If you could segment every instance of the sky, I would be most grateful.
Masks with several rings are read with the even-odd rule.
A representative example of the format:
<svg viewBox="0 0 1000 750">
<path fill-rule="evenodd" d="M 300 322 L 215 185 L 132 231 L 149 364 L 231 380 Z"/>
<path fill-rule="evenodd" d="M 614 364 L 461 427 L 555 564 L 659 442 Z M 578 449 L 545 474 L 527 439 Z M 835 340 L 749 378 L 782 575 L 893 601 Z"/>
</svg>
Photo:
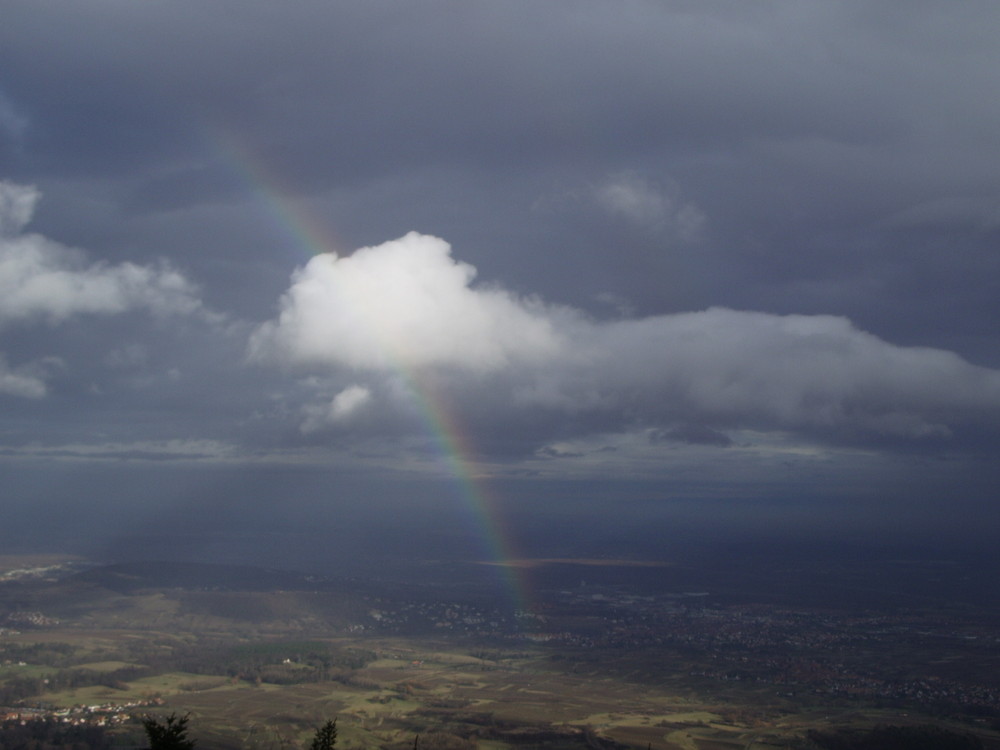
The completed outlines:
<svg viewBox="0 0 1000 750">
<path fill-rule="evenodd" d="M 507 557 L 531 534 L 514 507 L 592 522 L 764 529 L 791 536 L 828 529 L 984 536 L 996 533 L 1000 403 L 1000 7 L 991 2 L 623 0 L 346 2 L 5 0 L 0 35 L 0 469 L 7 474 L 8 540 L 39 528 L 71 534 L 93 505 L 113 497 L 118 518 L 154 526 L 170 508 L 227 507 L 217 525 L 291 512 L 305 526 L 316 503 L 377 503 L 377 515 L 433 520 L 443 502 L 462 507 L 488 555 Z"/>
</svg>

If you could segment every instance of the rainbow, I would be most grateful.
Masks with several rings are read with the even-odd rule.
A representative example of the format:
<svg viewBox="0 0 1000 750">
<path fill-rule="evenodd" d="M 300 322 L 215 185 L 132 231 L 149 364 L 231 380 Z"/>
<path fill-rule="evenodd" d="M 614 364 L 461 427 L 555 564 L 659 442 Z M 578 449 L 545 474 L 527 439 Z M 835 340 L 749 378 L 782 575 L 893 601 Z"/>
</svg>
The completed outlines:
<svg viewBox="0 0 1000 750">
<path fill-rule="evenodd" d="M 477 465 L 475 448 L 450 405 L 431 384 L 400 358 L 379 331 L 372 331 L 373 340 L 378 341 L 391 367 L 419 415 L 426 433 L 434 445 L 443 466 L 455 484 L 465 505 L 472 515 L 476 532 L 485 545 L 488 561 L 499 571 L 513 607 L 526 612 L 531 609 L 525 567 L 517 564 L 512 550 L 511 535 L 505 527 L 498 510 L 498 500 L 490 491 L 487 478 Z M 292 199 L 294 192 L 269 169 L 230 131 L 214 129 L 207 131 L 212 150 L 241 181 L 275 228 L 291 240 L 297 253 L 303 253 L 306 261 L 319 254 L 337 251 L 338 243 L 324 225 Z M 350 304 L 362 305 L 364 301 L 356 300 Z M 345 297 L 350 298 L 350 291 L 344 290 Z"/>
</svg>

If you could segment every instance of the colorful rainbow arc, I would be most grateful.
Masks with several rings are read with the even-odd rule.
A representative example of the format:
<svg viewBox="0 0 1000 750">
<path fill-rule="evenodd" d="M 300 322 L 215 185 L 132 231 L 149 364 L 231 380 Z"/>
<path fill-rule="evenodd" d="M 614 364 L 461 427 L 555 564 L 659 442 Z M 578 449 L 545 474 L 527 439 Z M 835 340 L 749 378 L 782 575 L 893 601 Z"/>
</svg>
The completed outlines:
<svg viewBox="0 0 1000 750">
<path fill-rule="evenodd" d="M 522 568 L 512 563 L 510 538 L 496 510 L 497 502 L 491 495 L 485 481 L 478 478 L 472 445 L 446 401 L 394 352 L 380 331 L 371 331 L 373 339 L 378 341 L 399 382 L 404 386 L 419 414 L 427 434 L 432 440 L 449 474 L 455 482 L 463 501 L 474 517 L 491 562 L 497 564 L 514 607 L 525 611 L 530 609 L 528 590 Z M 231 132 L 214 129 L 209 134 L 212 150 L 250 191 L 273 225 L 294 242 L 295 247 L 309 258 L 335 250 L 336 245 L 328 235 L 328 230 L 290 199 L 294 192 L 286 188 L 272 171 L 267 169 Z M 350 291 L 345 289 L 341 292 L 350 302 Z M 362 300 L 351 302 L 362 306 Z"/>
</svg>

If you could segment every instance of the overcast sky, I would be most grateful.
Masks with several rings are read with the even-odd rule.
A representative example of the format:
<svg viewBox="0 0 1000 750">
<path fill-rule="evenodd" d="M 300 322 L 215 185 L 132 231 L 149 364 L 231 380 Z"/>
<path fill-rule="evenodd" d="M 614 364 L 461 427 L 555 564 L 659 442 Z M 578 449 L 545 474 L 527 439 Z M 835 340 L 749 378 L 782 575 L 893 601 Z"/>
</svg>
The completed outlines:
<svg viewBox="0 0 1000 750">
<path fill-rule="evenodd" d="M 0 37 L 0 461 L 19 476 L 70 466 L 177 468 L 281 465 L 385 477 L 470 475 L 517 493 L 515 480 L 643 482 L 644 497 L 818 495 L 920 497 L 946 514 L 958 496 L 994 494 L 1000 425 L 1000 10 L 996 2 L 670 1 L 436 2 L 5 0 Z"/>
</svg>

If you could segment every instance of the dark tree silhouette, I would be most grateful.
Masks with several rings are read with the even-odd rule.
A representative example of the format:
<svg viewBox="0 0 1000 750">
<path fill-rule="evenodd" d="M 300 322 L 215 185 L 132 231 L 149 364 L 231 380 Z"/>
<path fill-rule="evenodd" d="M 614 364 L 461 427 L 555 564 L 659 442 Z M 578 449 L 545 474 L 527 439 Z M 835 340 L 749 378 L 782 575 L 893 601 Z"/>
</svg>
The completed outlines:
<svg viewBox="0 0 1000 750">
<path fill-rule="evenodd" d="M 336 719 L 332 720 L 328 720 L 321 728 L 317 729 L 310 746 L 310 750 L 333 750 L 336 744 L 337 734 Z"/>
<path fill-rule="evenodd" d="M 179 718 L 176 714 L 171 714 L 163 721 L 151 716 L 147 716 L 141 721 L 148 738 L 150 750 L 193 750 L 195 741 L 187 737 L 188 714 Z"/>
</svg>

